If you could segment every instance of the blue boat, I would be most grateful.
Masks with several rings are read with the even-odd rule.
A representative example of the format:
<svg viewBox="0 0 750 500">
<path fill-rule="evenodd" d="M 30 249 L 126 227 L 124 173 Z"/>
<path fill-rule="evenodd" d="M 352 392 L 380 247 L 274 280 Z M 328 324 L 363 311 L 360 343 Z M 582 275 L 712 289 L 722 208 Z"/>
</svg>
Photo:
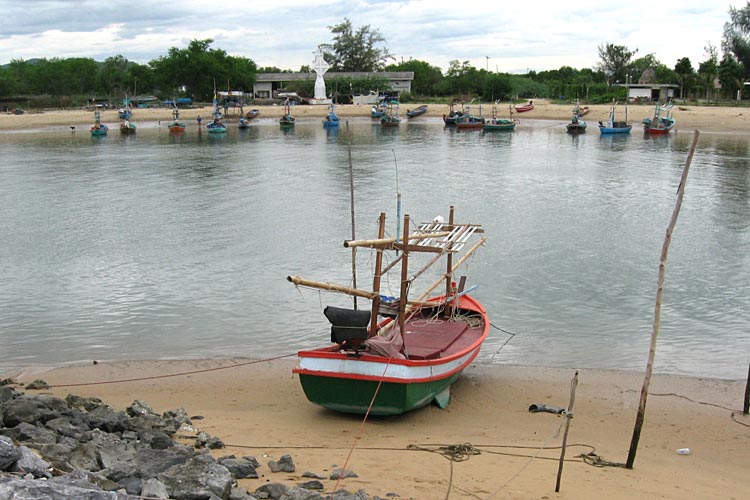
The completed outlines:
<svg viewBox="0 0 750 500">
<path fill-rule="evenodd" d="M 333 103 L 331 103 L 329 112 L 323 121 L 323 125 L 325 128 L 334 127 L 338 127 L 340 122 L 339 117 L 335 113 L 335 107 Z"/>
<path fill-rule="evenodd" d="M 625 109 L 625 121 L 616 121 L 615 116 L 615 102 L 612 103 L 608 119 L 606 122 L 599 121 L 599 129 L 601 134 L 629 134 L 633 125 L 627 122 L 627 106 Z"/>
<path fill-rule="evenodd" d="M 97 109 L 95 112 L 95 123 L 90 129 L 91 136 L 106 136 L 108 131 L 107 125 L 102 123 L 101 122 L 100 112 Z"/>
<path fill-rule="evenodd" d="M 215 90 L 213 102 L 213 122 L 207 125 L 207 129 L 209 133 L 226 133 L 227 129 L 226 125 L 222 121 L 223 116 L 219 110 L 218 105 L 218 97 Z"/>
</svg>

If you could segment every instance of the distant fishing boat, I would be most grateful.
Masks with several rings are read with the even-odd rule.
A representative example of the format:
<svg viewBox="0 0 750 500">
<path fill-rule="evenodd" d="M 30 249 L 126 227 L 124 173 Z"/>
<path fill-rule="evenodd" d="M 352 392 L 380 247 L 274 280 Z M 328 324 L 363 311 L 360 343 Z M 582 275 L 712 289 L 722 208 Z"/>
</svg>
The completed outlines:
<svg viewBox="0 0 750 500">
<path fill-rule="evenodd" d="M 241 129 L 245 129 L 250 128 L 250 121 L 244 117 L 240 117 L 238 124 L 238 128 Z"/>
<path fill-rule="evenodd" d="M 400 125 L 399 108 L 399 101 L 389 101 L 385 115 L 381 119 L 381 126 L 386 127 L 397 127 Z"/>
<path fill-rule="evenodd" d="M 515 108 L 516 112 L 521 113 L 530 111 L 534 109 L 535 107 L 533 103 L 533 101 L 528 101 L 530 102 L 524 105 L 516 105 Z"/>
<path fill-rule="evenodd" d="M 582 115 L 582 109 L 577 102 L 573 111 L 573 115 L 570 122 L 566 125 L 566 129 L 568 133 L 575 134 L 585 133 L 587 126 L 586 122 L 580 118 Z M 583 113 L 584 114 L 588 111 L 587 107 Z"/>
<path fill-rule="evenodd" d="M 95 110 L 95 123 L 90 129 L 91 136 L 106 136 L 108 132 L 108 126 L 102 123 L 100 114 L 99 110 Z"/>
<path fill-rule="evenodd" d="M 284 113 L 279 121 L 280 127 L 285 128 L 294 126 L 296 122 L 296 118 L 292 116 L 291 112 L 291 108 L 289 99 L 287 99 L 284 104 Z"/>
<path fill-rule="evenodd" d="M 121 120 L 120 125 L 120 130 L 121 134 L 126 134 L 124 135 L 133 134 L 136 132 L 136 124 L 129 120 L 125 119 L 126 120 Z"/>
<path fill-rule="evenodd" d="M 185 131 L 186 127 L 184 122 L 180 121 L 179 116 L 179 110 L 175 104 L 173 104 L 172 117 L 173 117 L 172 121 L 168 124 L 168 128 L 170 132 L 177 133 Z"/>
<path fill-rule="evenodd" d="M 481 113 L 481 104 L 479 107 L 479 115 L 472 115 L 469 106 L 465 106 L 465 112 L 461 116 L 456 118 L 455 123 L 456 128 L 460 130 L 482 130 L 486 121 Z"/>
<path fill-rule="evenodd" d="M 627 122 L 627 106 L 625 106 L 625 121 L 617 121 L 615 117 L 615 110 L 616 102 L 613 100 L 608 118 L 606 122 L 599 121 L 599 129 L 601 134 L 629 134 L 633 125 Z"/>
<path fill-rule="evenodd" d="M 383 117 L 385 115 L 386 109 L 385 105 L 381 103 L 379 106 L 373 105 L 371 108 L 371 118 L 375 119 L 379 119 Z"/>
<path fill-rule="evenodd" d="M 407 117 L 412 118 L 414 118 L 426 113 L 428 109 L 428 105 L 422 105 L 412 110 L 407 110 Z"/>
<path fill-rule="evenodd" d="M 259 116 L 260 112 L 260 110 L 256 109 L 251 109 L 245 114 L 245 118 L 248 120 L 252 120 L 258 116 Z"/>
<path fill-rule="evenodd" d="M 672 102 L 664 105 L 656 105 L 653 118 L 645 118 L 642 122 L 644 126 L 644 132 L 654 135 L 665 134 L 669 134 L 676 122 L 674 118 L 671 115 L 671 111 L 673 107 Z"/>
<path fill-rule="evenodd" d="M 498 118 L 497 113 L 496 106 L 493 106 L 493 112 L 492 117 L 490 120 L 483 124 L 483 131 L 513 131 L 518 123 L 518 120 L 512 118 L 513 108 L 509 105 L 510 118 Z"/>
<path fill-rule="evenodd" d="M 218 96 L 215 90 L 213 101 L 213 122 L 207 125 L 207 129 L 209 133 L 226 133 L 227 129 L 226 125 L 222 122 L 223 114 L 219 111 L 218 102 Z"/>
<path fill-rule="evenodd" d="M 464 113 L 463 109 L 460 111 L 454 110 L 455 102 L 451 102 L 449 106 L 449 113 L 443 115 L 443 119 L 446 126 L 451 126 L 456 125 L 457 120 L 462 117 Z"/>
<path fill-rule="evenodd" d="M 325 117 L 323 121 L 323 126 L 326 128 L 334 127 L 338 127 L 340 122 L 339 118 L 335 112 L 335 106 L 332 102 L 330 105 L 329 112 Z"/>
</svg>

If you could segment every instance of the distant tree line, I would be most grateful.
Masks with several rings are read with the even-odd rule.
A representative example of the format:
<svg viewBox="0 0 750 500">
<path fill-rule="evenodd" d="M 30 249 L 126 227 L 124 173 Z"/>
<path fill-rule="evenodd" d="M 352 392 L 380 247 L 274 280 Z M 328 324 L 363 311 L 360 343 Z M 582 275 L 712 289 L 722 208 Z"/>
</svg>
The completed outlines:
<svg viewBox="0 0 750 500">
<path fill-rule="evenodd" d="M 348 19 L 329 28 L 334 42 L 320 46 L 333 72 L 351 72 L 408 71 L 414 73 L 411 95 L 404 95 L 401 99 L 444 99 L 493 101 L 542 97 L 564 100 L 579 100 L 595 103 L 625 98 L 625 83 L 654 83 L 679 85 L 679 97 L 687 99 L 732 99 L 741 94 L 750 76 L 750 1 L 744 8 L 730 8 L 721 45 L 723 56 L 719 58 L 718 49 L 709 42 L 705 48 L 705 59 L 695 68 L 689 58 L 683 57 L 671 67 L 661 62 L 651 53 L 636 59 L 637 49 L 604 42 L 598 47 L 599 63 L 593 68 L 576 69 L 568 66 L 542 72 L 530 71 L 525 75 L 495 72 L 476 68 L 467 61 L 451 61 L 446 72 L 424 61 L 413 59 L 397 62 L 384 46 L 385 40 L 380 31 L 367 25 L 355 28 Z M 87 58 L 16 60 L 0 68 L 0 98 L 19 96 L 48 96 L 60 106 L 82 105 L 89 98 L 107 98 L 115 100 L 127 94 L 154 94 L 161 98 L 190 97 L 199 101 L 211 100 L 215 88 L 250 90 L 258 73 L 292 72 L 274 67 L 258 68 L 251 59 L 228 55 L 224 50 L 210 47 L 214 40 L 191 40 L 186 48 L 171 47 L 167 54 L 144 64 L 135 63 L 118 54 L 100 62 Z M 388 80 L 374 76 L 360 79 L 327 79 L 329 90 L 338 96 L 389 90 Z M 296 92 L 305 98 L 313 95 L 313 79 L 300 82 L 291 82 L 285 90 Z M 310 66 L 300 67 L 300 72 L 310 72 Z"/>
</svg>

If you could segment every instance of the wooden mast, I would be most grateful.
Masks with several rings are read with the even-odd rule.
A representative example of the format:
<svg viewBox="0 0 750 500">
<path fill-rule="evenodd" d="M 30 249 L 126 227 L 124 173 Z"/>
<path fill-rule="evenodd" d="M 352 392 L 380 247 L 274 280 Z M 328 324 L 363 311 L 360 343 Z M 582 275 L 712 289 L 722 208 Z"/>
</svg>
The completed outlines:
<svg viewBox="0 0 750 500">
<path fill-rule="evenodd" d="M 453 253 L 449 251 L 447 257 L 447 267 L 445 279 L 446 285 L 445 297 L 446 305 L 451 293 L 453 257 Z M 454 206 L 450 206 L 449 221 L 449 227 L 453 230 L 454 218 Z M 449 244 L 446 250 L 451 250 L 452 246 Z"/>
<path fill-rule="evenodd" d="M 380 290 L 382 267 L 383 251 L 383 247 L 378 247 L 376 251 L 376 257 L 374 274 L 373 279 L 373 293 L 370 326 L 369 336 L 371 337 L 377 334 L 377 322 L 380 299 Z M 379 222 L 378 238 L 383 239 L 385 232 L 385 225 L 386 217 L 385 213 L 381 212 Z"/>
</svg>

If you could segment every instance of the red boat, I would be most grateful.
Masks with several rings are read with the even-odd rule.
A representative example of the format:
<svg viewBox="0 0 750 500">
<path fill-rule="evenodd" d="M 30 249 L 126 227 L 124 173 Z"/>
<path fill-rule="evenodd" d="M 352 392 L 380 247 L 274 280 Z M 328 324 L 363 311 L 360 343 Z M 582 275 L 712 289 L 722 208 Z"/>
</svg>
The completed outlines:
<svg viewBox="0 0 750 500">
<path fill-rule="evenodd" d="M 530 111 L 534 109 L 535 107 L 532 101 L 531 100 L 528 104 L 519 106 L 517 104 L 515 107 L 516 112 L 520 113 Z"/>
</svg>

